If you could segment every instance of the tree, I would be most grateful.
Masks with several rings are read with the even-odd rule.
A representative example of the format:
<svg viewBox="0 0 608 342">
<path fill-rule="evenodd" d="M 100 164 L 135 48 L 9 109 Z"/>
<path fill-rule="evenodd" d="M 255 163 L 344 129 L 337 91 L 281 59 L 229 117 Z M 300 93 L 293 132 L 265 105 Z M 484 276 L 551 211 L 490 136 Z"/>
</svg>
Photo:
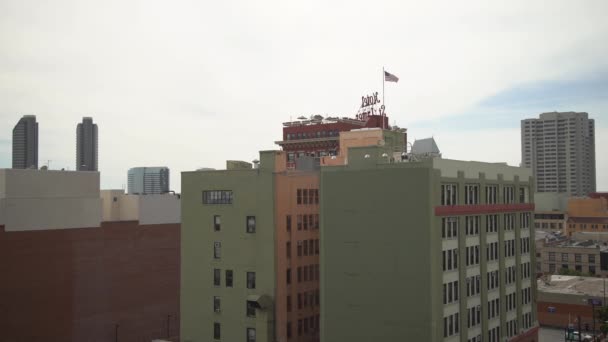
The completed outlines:
<svg viewBox="0 0 608 342">
<path fill-rule="evenodd" d="M 602 307 L 598 308 L 596 312 L 597 314 L 597 319 L 601 322 L 600 326 L 600 330 L 603 334 L 607 334 L 608 332 L 608 309 L 607 305 Z"/>
</svg>

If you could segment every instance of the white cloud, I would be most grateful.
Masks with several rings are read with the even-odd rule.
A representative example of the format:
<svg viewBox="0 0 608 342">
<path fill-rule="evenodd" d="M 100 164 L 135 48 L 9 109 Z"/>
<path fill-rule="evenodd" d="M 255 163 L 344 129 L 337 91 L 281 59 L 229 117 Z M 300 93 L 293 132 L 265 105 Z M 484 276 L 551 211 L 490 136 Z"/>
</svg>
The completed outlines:
<svg viewBox="0 0 608 342">
<path fill-rule="evenodd" d="M 10 138 L 10 130 L 21 114 L 35 113 L 40 123 L 40 160 L 52 159 L 51 166 L 73 166 L 75 124 L 85 115 L 93 116 L 100 128 L 100 162 L 104 187 L 120 187 L 126 180 L 126 169 L 140 165 L 169 165 L 173 184 L 179 190 L 179 171 L 204 166 L 222 167 L 225 159 L 254 159 L 258 150 L 271 148 L 281 133 L 281 122 L 303 114 L 328 113 L 352 116 L 361 94 L 381 90 L 381 66 L 402 78 L 398 84 L 387 84 L 386 95 L 389 114 L 401 127 L 419 119 L 438 118 L 463 111 L 486 97 L 520 83 L 539 80 L 568 78 L 607 67 L 608 45 L 604 44 L 608 29 L 604 15 L 608 9 L 606 1 L 556 1 L 488 3 L 484 1 L 431 3 L 416 1 L 315 1 L 301 2 L 277 1 L 166 2 L 154 1 L 69 1 L 37 2 L 11 0 L 0 2 L 0 128 L 0 138 Z M 437 138 L 444 146 L 456 144 L 446 132 Z M 474 150 L 465 159 L 485 159 L 485 152 Z"/>
</svg>

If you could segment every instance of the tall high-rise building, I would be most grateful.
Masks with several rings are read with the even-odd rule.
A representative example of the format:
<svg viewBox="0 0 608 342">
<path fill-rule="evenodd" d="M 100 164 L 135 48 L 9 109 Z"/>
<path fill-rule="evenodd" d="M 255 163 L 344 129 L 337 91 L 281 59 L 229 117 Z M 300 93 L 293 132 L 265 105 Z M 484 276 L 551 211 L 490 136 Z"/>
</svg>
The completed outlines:
<svg viewBox="0 0 608 342">
<path fill-rule="evenodd" d="M 161 194 L 170 192 L 169 183 L 169 168 L 165 167 L 135 167 L 128 170 L 128 194 Z"/>
<path fill-rule="evenodd" d="M 594 120 L 588 118 L 588 113 L 568 112 L 552 112 L 540 114 L 539 119 L 526 119 L 521 121 L 521 147 L 522 157 L 521 166 L 532 169 L 536 180 L 536 192 L 561 192 L 576 196 L 585 196 L 596 190 L 595 149 Z"/>
<path fill-rule="evenodd" d="M 38 125 L 35 115 L 24 115 L 15 126 L 13 130 L 13 142 L 12 167 L 16 169 L 34 168 L 38 168 Z"/>
<path fill-rule="evenodd" d="M 81 124 L 80 122 L 77 127 L 76 170 L 85 171 L 98 171 L 98 125 L 93 123 L 93 119 L 90 117 L 84 117 Z"/>
</svg>

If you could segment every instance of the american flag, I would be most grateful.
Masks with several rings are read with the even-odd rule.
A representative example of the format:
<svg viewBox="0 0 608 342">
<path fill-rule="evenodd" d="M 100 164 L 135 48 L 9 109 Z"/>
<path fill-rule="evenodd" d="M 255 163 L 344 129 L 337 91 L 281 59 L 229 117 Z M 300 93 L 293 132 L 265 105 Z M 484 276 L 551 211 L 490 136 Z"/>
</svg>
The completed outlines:
<svg viewBox="0 0 608 342">
<path fill-rule="evenodd" d="M 384 71 L 384 75 L 386 83 L 387 82 L 398 82 L 399 78 L 398 77 L 394 75 L 389 73 L 389 72 Z"/>
</svg>

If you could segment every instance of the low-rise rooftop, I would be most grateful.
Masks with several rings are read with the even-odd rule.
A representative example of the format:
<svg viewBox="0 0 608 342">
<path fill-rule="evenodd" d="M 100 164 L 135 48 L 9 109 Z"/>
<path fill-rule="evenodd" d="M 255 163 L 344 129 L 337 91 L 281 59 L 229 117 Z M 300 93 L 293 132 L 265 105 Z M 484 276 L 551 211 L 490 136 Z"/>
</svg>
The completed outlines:
<svg viewBox="0 0 608 342">
<path fill-rule="evenodd" d="M 593 297 L 600 297 L 604 296 L 604 278 L 574 276 L 556 275 L 552 275 L 546 278 L 542 278 L 538 280 L 538 292 L 561 294 L 577 295 Z"/>
</svg>

